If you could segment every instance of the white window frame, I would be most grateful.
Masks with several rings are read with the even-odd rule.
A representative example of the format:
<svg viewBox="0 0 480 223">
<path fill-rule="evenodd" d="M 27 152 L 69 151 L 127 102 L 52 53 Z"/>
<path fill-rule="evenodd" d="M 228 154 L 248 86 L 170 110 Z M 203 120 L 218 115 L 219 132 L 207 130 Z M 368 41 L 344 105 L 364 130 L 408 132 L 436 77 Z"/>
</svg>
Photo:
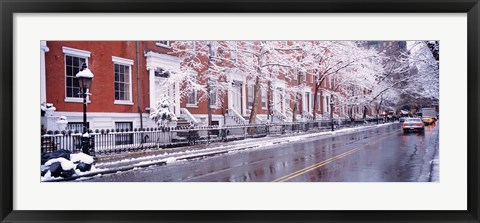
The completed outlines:
<svg viewBox="0 0 480 223">
<path fill-rule="evenodd" d="M 284 68 L 283 66 L 283 71 L 285 78 L 288 78 L 289 76 L 290 71 L 290 67 L 286 66 Z"/>
<path fill-rule="evenodd" d="M 170 45 L 170 41 L 163 40 L 161 41 L 162 40 L 157 40 L 156 43 L 157 46 L 167 48 L 171 48 Z M 162 43 L 160 42 L 166 42 L 166 44 Z"/>
<path fill-rule="evenodd" d="M 310 83 L 314 83 L 314 78 L 315 74 L 314 76 L 314 70 L 312 70 L 310 74 Z"/>
<path fill-rule="evenodd" d="M 66 55 L 80 58 L 84 58 L 87 65 L 88 67 L 88 60 L 91 55 L 91 53 L 92 52 L 83 50 L 67 47 L 62 47 L 62 49 L 64 56 L 64 65 L 63 63 L 64 71 L 64 94 L 65 96 L 64 101 L 66 102 L 70 102 L 83 103 L 83 98 L 81 97 L 67 97 L 66 87 L 67 83 L 66 76 Z M 89 96 L 87 96 L 87 103 L 90 103 Z"/>
<path fill-rule="evenodd" d="M 254 86 L 252 85 L 247 85 L 247 105 L 248 109 L 251 109 L 253 105 L 254 97 Z M 249 101 L 250 103 L 249 98 L 251 97 L 252 99 L 252 105 L 249 105 Z M 251 93 L 250 91 L 251 88 Z"/>
<path fill-rule="evenodd" d="M 317 107 L 317 111 L 321 111 L 321 102 L 322 102 L 320 93 L 317 93 L 317 104 L 318 102 Z"/>
<path fill-rule="evenodd" d="M 213 57 L 217 56 L 218 46 L 219 48 L 218 44 L 219 45 L 217 41 L 211 41 L 210 44 L 212 55 L 210 56 L 215 56 Z"/>
<path fill-rule="evenodd" d="M 238 58 L 238 43 L 237 41 L 233 41 L 234 47 L 233 46 L 234 50 L 232 50 L 230 54 L 231 54 L 231 59 L 235 61 L 233 62 L 236 63 Z"/>
<path fill-rule="evenodd" d="M 284 98 L 285 98 L 285 107 L 286 111 L 288 108 L 288 112 L 289 111 L 293 110 L 291 108 L 291 102 L 292 98 L 291 98 L 292 96 L 290 94 L 286 94 Z"/>
<path fill-rule="evenodd" d="M 314 109 L 314 104 L 315 102 L 314 97 L 314 93 L 310 92 L 310 97 L 309 95 L 310 99 L 310 103 L 309 101 L 310 105 L 310 111 L 308 112 L 313 113 L 315 112 Z"/>
<path fill-rule="evenodd" d="M 188 95 L 187 99 L 187 103 L 186 105 L 187 107 L 198 108 L 198 99 L 197 90 L 195 89 L 191 91 L 193 91 L 194 92 L 189 92 Z M 195 102 L 194 104 L 190 103 L 189 104 L 190 94 L 193 93 L 194 93 L 194 102 Z M 194 77 L 195 77 L 195 81 L 197 84 L 198 80 L 197 75 L 192 73 L 193 74 L 189 74 Z"/>
<path fill-rule="evenodd" d="M 267 91 L 265 88 L 261 88 L 261 99 L 262 109 L 265 110 L 266 110 L 268 106 L 266 105 L 268 104 Z M 265 99 L 265 106 L 263 106 L 263 103 Z"/>
<path fill-rule="evenodd" d="M 130 59 L 122 58 L 114 56 L 112 56 L 113 67 L 116 64 L 129 67 L 129 100 L 116 100 L 114 94 L 114 104 L 127 105 L 133 105 L 133 101 L 132 84 L 133 86 L 132 79 L 132 67 L 134 63 L 134 61 Z M 113 72 L 115 72 L 114 69 Z"/>
<path fill-rule="evenodd" d="M 212 94 L 215 94 L 214 100 L 215 98 L 215 103 L 213 104 L 208 105 L 212 108 L 217 108 L 218 106 L 218 93 L 217 89 L 215 85 L 210 85 L 210 96 L 209 94 L 210 100 L 210 104 L 212 101 Z"/>
</svg>

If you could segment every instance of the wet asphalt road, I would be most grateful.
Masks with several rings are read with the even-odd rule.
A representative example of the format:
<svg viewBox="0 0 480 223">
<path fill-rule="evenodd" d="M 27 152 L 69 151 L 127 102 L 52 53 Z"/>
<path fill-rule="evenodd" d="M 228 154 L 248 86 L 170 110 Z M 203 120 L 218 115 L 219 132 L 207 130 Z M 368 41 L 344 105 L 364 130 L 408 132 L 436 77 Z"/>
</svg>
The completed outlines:
<svg viewBox="0 0 480 223">
<path fill-rule="evenodd" d="M 184 181 L 191 182 L 333 182 L 427 182 L 432 180 L 432 176 L 438 176 L 438 168 L 433 168 L 431 161 L 438 156 L 439 136 L 439 123 L 435 125 L 427 126 L 424 133 L 403 133 L 400 124 L 396 124 L 364 130 L 360 132 L 339 134 L 333 136 L 322 136 L 292 143 L 251 150 L 246 150 L 192 160 L 172 163 L 162 166 L 155 166 L 91 178 L 83 181 L 98 182 L 176 182 Z"/>
</svg>

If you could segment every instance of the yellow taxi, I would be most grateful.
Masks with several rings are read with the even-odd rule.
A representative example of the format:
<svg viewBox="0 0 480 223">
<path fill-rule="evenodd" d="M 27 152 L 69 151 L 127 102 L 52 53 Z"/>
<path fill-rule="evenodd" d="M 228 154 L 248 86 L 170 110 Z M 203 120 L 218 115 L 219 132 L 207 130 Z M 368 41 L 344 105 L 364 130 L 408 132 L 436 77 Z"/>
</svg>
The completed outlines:
<svg viewBox="0 0 480 223">
<path fill-rule="evenodd" d="M 422 117 L 422 121 L 426 124 L 424 125 L 430 125 L 434 123 L 435 123 L 435 118 L 427 116 L 423 116 L 425 117 Z"/>
</svg>

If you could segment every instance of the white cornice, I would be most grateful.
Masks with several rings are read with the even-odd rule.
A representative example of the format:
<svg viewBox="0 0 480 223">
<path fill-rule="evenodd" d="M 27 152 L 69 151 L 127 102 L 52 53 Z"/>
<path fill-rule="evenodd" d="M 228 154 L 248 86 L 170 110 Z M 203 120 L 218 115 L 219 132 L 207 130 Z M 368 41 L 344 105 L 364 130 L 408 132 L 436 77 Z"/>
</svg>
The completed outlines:
<svg viewBox="0 0 480 223">
<path fill-rule="evenodd" d="M 68 54 L 75 56 L 84 57 L 90 57 L 91 53 L 91 52 L 83 50 L 77 49 L 66 47 L 62 47 L 63 53 Z"/>
<path fill-rule="evenodd" d="M 157 52 L 148 51 L 150 52 L 145 53 L 146 61 L 146 66 L 147 70 L 148 70 L 156 68 L 162 68 L 168 70 L 179 71 L 180 69 L 180 59 L 177 57 L 165 54 L 155 53 Z"/>
<path fill-rule="evenodd" d="M 124 65 L 132 65 L 134 64 L 134 60 L 123 58 L 118 57 L 114 56 L 112 56 L 112 60 L 115 64 L 116 63 Z"/>
</svg>

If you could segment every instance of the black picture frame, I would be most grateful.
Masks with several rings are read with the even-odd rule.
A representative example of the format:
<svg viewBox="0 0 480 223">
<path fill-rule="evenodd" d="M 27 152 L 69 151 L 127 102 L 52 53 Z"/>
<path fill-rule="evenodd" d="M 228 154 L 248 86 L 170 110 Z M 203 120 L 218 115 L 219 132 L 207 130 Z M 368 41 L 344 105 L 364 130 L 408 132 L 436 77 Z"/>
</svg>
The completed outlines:
<svg viewBox="0 0 480 223">
<path fill-rule="evenodd" d="M 0 216 L 1 222 L 271 222 L 275 221 L 286 222 L 363 222 L 384 221 L 407 222 L 479 222 L 479 164 L 479 129 L 480 123 L 478 117 L 480 113 L 479 48 L 479 17 L 480 7 L 479 0 L 387 0 L 383 1 L 373 0 L 305 0 L 301 1 L 287 0 L 260 0 L 256 1 L 238 0 L 225 1 L 217 0 L 145 0 L 141 1 L 129 0 L 86 0 L 82 1 L 52 0 L 0 0 L 1 14 L 1 43 L 2 54 L 0 64 L 2 72 L 0 76 L 1 92 L 1 103 L 0 122 L 2 126 L 2 133 L 0 138 L 1 172 L 0 180 L 1 192 Z M 467 13 L 468 29 L 468 130 L 468 180 L 467 184 L 468 202 L 466 211 L 270 211 L 76 211 L 23 211 L 13 210 L 13 130 L 13 89 L 13 13 L 81 13 L 79 12 L 100 13 L 167 13 L 205 12 L 224 13 L 275 13 L 279 12 L 288 13 L 324 12 L 333 13 L 401 13 L 405 12 L 416 13 Z"/>
</svg>

